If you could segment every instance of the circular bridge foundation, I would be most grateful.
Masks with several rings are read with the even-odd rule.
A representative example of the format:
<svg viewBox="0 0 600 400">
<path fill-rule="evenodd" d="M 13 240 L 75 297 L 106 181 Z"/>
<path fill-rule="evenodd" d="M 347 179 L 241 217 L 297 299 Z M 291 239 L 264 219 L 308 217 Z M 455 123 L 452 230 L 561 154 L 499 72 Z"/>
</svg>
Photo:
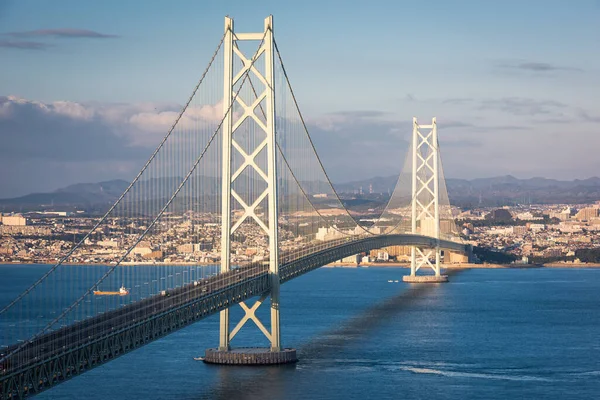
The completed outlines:
<svg viewBox="0 0 600 400">
<path fill-rule="evenodd" d="M 238 348 L 227 350 L 222 350 L 211 348 L 205 351 L 205 356 L 203 360 L 205 363 L 225 365 L 269 365 L 290 364 L 298 361 L 296 353 L 296 349 L 286 348 L 279 351 L 273 351 L 269 348 Z"/>
<path fill-rule="evenodd" d="M 403 277 L 403 281 L 410 283 L 439 283 L 448 282 L 448 276 L 446 275 L 434 276 L 436 275 L 417 275 L 415 276 L 407 275 Z"/>
</svg>

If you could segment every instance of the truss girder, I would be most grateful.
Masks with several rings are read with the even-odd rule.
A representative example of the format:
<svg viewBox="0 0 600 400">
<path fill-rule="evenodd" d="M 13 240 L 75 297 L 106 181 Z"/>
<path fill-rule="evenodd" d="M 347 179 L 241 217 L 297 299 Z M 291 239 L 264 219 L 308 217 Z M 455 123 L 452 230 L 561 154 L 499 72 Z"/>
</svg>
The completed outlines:
<svg viewBox="0 0 600 400">
<path fill-rule="evenodd" d="M 254 276 L 234 282 L 214 293 L 203 294 L 201 286 L 191 288 L 172 297 L 166 297 L 164 301 L 173 301 L 173 305 L 166 311 L 154 314 L 143 314 L 136 318 L 127 319 L 127 325 L 92 337 L 88 340 L 69 347 L 65 343 L 74 343 L 68 335 L 64 337 L 65 349 L 40 359 L 31 359 L 20 365 L 14 365 L 8 369 L 4 375 L 0 375 L 0 400 L 24 398 L 41 392 L 96 367 L 209 316 L 254 297 L 260 296 L 259 303 L 271 289 L 271 282 L 267 268 L 263 268 Z M 419 235 L 403 234 L 396 234 L 343 239 L 325 243 L 281 256 L 287 261 L 280 264 L 280 278 L 283 283 L 339 259 L 373 249 L 395 245 L 416 245 L 423 248 L 432 248 L 438 241 L 434 238 Z M 459 243 L 441 240 L 440 247 L 465 253 L 466 247 Z M 87 333 L 77 330 L 77 336 L 88 337 Z M 104 315 L 110 319 L 116 310 Z M 56 331 L 48 335 L 58 335 Z"/>
<path fill-rule="evenodd" d="M 65 350 L 42 359 L 32 359 L 24 365 L 14 366 L 8 370 L 6 375 L 0 375 L 0 400 L 22 398 L 36 394 L 80 374 L 191 324 L 197 321 L 247 299 L 267 292 L 270 288 L 269 273 L 265 270 L 262 274 L 233 284 L 214 294 L 190 298 L 182 295 L 180 299 L 173 298 L 174 305 L 166 312 L 133 319 L 130 325 L 105 333 L 69 348 L 70 338 L 65 338 Z"/>
</svg>

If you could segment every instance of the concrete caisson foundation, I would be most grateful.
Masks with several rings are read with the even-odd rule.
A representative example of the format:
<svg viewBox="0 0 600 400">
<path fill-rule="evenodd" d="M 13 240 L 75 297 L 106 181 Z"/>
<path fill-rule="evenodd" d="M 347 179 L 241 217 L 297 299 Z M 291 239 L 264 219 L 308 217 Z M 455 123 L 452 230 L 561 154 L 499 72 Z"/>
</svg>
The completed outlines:
<svg viewBox="0 0 600 400">
<path fill-rule="evenodd" d="M 407 275 L 403 277 L 403 281 L 409 283 L 439 283 L 448 282 L 448 276 L 446 275 L 434 276 L 436 275 L 427 275 L 413 276 Z"/>
<path fill-rule="evenodd" d="M 272 351 L 268 348 L 239 348 L 223 351 L 212 348 L 205 351 L 204 363 L 226 365 L 266 365 L 289 364 L 294 363 L 298 361 L 296 353 L 296 349 L 288 348 L 277 351 Z"/>
</svg>

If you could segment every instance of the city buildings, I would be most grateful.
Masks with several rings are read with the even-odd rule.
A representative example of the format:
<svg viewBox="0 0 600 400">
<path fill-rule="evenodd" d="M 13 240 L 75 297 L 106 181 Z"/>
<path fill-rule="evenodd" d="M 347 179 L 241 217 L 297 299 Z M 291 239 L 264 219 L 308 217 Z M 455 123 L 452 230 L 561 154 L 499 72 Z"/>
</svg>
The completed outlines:
<svg viewBox="0 0 600 400">
<path fill-rule="evenodd" d="M 600 243 L 600 216 L 597 204 L 558 204 L 505 207 L 501 209 L 478 208 L 458 213 L 455 221 L 447 219 L 440 221 L 440 235 L 461 232 L 465 243 L 510 254 L 520 260 L 563 259 L 574 259 L 578 250 L 596 248 Z M 108 220 L 73 253 L 67 262 L 74 263 L 114 263 L 124 257 L 123 263 L 214 263 L 220 260 L 220 221 L 217 215 L 189 212 L 178 216 L 173 215 L 158 223 L 156 228 L 134 247 L 126 257 L 124 252 L 131 247 L 146 227 L 147 221 L 141 218 L 113 218 Z M 3 215 L 0 225 L 0 262 L 27 262 L 52 263 L 59 260 L 90 231 L 99 219 L 81 215 L 64 215 L 50 213 L 35 217 L 24 215 Z M 320 226 L 316 228 L 313 235 L 286 229 L 284 224 L 280 230 L 280 253 L 291 252 L 314 243 L 324 242 L 364 233 L 363 228 L 349 229 Z M 262 259 L 268 255 L 268 238 L 256 225 L 241 226 L 231 245 L 233 263 L 243 263 Z M 390 246 L 363 255 L 354 261 L 364 262 L 365 258 L 372 262 L 408 262 L 410 258 L 410 246 Z M 417 229 L 420 234 L 433 235 L 435 230 L 433 220 L 422 220 Z M 444 263 L 465 262 L 462 256 L 448 252 L 444 257 Z M 311 216 L 298 214 L 294 223 L 306 227 Z M 387 233 L 381 227 L 375 234 Z"/>
</svg>

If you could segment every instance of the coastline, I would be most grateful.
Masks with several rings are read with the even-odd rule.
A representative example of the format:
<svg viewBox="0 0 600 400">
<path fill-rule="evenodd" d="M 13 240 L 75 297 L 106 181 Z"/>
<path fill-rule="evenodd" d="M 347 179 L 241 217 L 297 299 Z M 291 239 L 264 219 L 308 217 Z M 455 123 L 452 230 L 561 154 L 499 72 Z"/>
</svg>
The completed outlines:
<svg viewBox="0 0 600 400">
<path fill-rule="evenodd" d="M 476 264 L 472 263 L 456 264 L 441 264 L 442 269 L 450 270 L 471 269 L 519 269 L 542 268 L 600 268 L 600 263 L 569 263 L 553 262 L 555 263 L 535 264 L 502 264 L 488 263 Z M 384 263 L 368 263 L 364 264 L 344 263 L 332 263 L 324 265 L 322 268 L 401 268 L 410 269 L 410 263 L 386 262 Z M 147 266 L 218 266 L 219 262 L 145 262 L 140 263 L 130 262 L 124 262 L 119 266 L 136 266 L 140 267 Z M 34 261 L 18 262 L 0 262 L 0 265 L 6 266 L 15 265 L 55 265 L 57 261 L 39 260 Z M 101 262 L 64 262 L 63 265 L 78 266 L 103 266 L 110 267 L 116 265 L 111 263 Z"/>
<path fill-rule="evenodd" d="M 152 262 L 154 263 L 142 262 L 138 263 L 132 262 L 124 262 L 119 265 L 124 267 L 131 266 L 214 266 L 219 265 L 219 262 Z M 18 262 L 0 262 L 0 265 L 55 265 L 57 261 L 39 260 L 34 261 Z M 81 266 L 104 266 L 109 267 L 116 265 L 111 263 L 101 262 L 63 262 L 62 265 Z"/>
<path fill-rule="evenodd" d="M 543 268 L 600 268 L 600 263 L 556 263 L 534 264 L 506 264 L 484 263 L 480 264 L 468 263 L 462 264 L 441 264 L 441 268 L 449 270 L 472 269 L 520 269 Z M 410 268 L 410 263 L 372 263 L 364 264 L 342 263 L 332 263 L 323 266 L 327 268 L 367 268 L 371 267 L 378 268 Z"/>
<path fill-rule="evenodd" d="M 543 267 L 550 268 L 600 268 L 600 263 L 563 263 L 557 262 L 559 263 L 549 263 L 543 264 Z"/>
</svg>

